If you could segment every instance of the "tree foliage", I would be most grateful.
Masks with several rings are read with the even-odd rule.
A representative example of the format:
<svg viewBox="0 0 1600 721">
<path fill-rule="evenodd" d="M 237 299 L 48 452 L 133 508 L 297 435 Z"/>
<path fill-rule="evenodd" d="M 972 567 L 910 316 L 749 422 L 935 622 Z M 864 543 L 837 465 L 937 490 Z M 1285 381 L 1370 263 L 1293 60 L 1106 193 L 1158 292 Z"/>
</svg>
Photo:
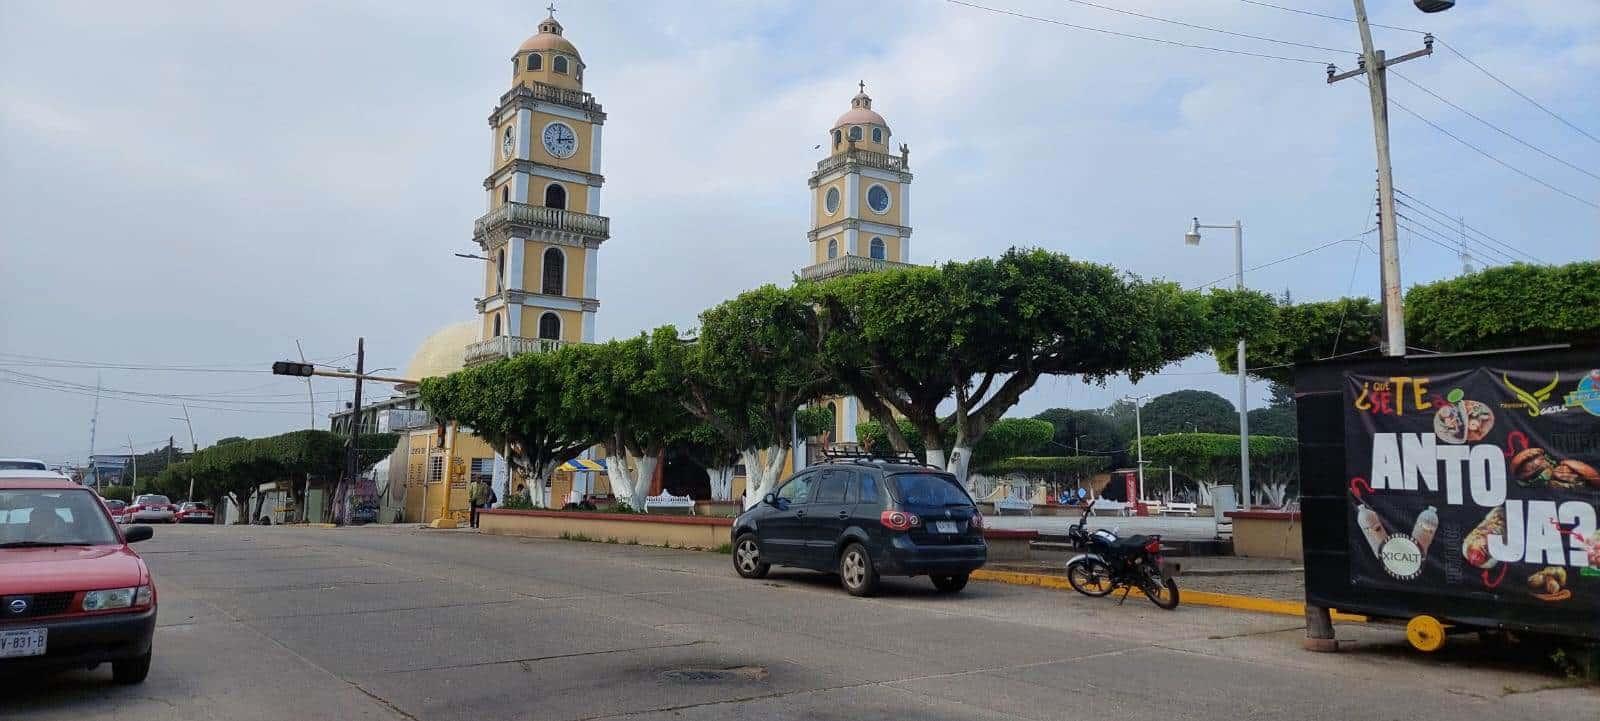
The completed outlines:
<svg viewBox="0 0 1600 721">
<path fill-rule="evenodd" d="M 1559 343 L 1600 343 L 1600 261 L 1586 261 L 1557 266 L 1519 264 L 1489 267 L 1472 274 L 1413 287 L 1406 294 L 1407 339 L 1410 344 L 1438 351 L 1463 351 Z"/>
<path fill-rule="evenodd" d="M 1030 476 L 1066 476 L 1081 479 L 1102 471 L 1110 467 L 1110 459 L 1105 456 L 1045 456 L 1041 457 L 1018 456 L 994 460 L 978 467 L 983 473 L 997 475 L 1020 474 Z"/>
<path fill-rule="evenodd" d="M 1209 489 L 1219 485 L 1234 485 L 1240 477 L 1240 438 L 1237 434 L 1184 433 L 1147 437 L 1143 439 L 1143 456 L 1152 467 L 1170 466 L 1199 485 L 1203 499 L 1209 497 Z M 1261 480 L 1258 491 L 1268 483 L 1289 484 L 1294 478 L 1298 448 L 1296 439 L 1252 434 L 1249 439 L 1252 477 Z"/>
<path fill-rule="evenodd" d="M 1140 417 L 1143 433 L 1148 436 L 1176 433 L 1196 432 L 1207 433 L 1238 433 L 1239 428 L 1237 408 L 1230 402 L 1215 392 L 1185 389 L 1157 396 L 1144 403 Z"/>
<path fill-rule="evenodd" d="M 246 523 L 249 497 L 263 484 L 286 480 L 299 480 L 308 476 L 328 480 L 339 478 L 344 470 L 348 437 L 321 430 L 302 430 L 258 439 L 231 439 L 193 453 L 188 460 L 168 466 L 154 480 L 155 487 L 174 499 L 185 497 L 192 480 L 196 496 L 219 506 L 224 497 L 231 498 L 241 510 L 240 521 Z M 357 439 L 357 459 L 360 470 L 364 472 L 393 452 L 398 440 L 397 434 L 361 434 Z"/>
<path fill-rule="evenodd" d="M 109 500 L 120 500 L 126 502 L 131 502 L 133 489 L 129 486 L 111 486 L 102 486 L 99 490 L 99 495 L 103 498 Z"/>
<path fill-rule="evenodd" d="M 1051 408 L 1033 417 L 1048 422 L 1053 426 L 1053 437 L 1030 451 L 1031 456 L 1060 456 L 1071 455 L 1076 451 L 1113 453 L 1127 447 L 1129 437 L 1104 410 L 1077 410 L 1062 408 Z"/>
<path fill-rule="evenodd" d="M 1029 418 L 1002 418 L 993 425 L 973 449 L 973 464 L 978 467 L 1022 454 L 1045 443 L 1054 435 L 1054 426 L 1046 421 Z"/>
<path fill-rule="evenodd" d="M 1256 435 L 1294 438 L 1298 436 L 1296 412 L 1293 406 L 1286 407 L 1280 406 L 1271 406 L 1264 408 L 1257 408 L 1248 412 L 1249 428 L 1252 438 Z"/>
</svg>

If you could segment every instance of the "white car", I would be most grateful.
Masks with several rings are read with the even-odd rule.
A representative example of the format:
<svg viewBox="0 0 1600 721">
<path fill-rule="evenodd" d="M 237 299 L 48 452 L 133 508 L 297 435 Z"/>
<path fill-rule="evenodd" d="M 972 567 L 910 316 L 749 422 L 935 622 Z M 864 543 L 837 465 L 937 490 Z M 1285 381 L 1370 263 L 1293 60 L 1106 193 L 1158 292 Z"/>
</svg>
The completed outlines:
<svg viewBox="0 0 1600 721">
<path fill-rule="evenodd" d="M 43 471 L 47 470 L 47 465 L 43 462 L 35 459 L 17 458 L 0 458 L 0 470 L 30 471 L 31 470 Z"/>
<path fill-rule="evenodd" d="M 133 503 L 126 508 L 123 515 L 126 523 L 177 523 L 176 508 L 165 495 L 145 494 L 136 497 Z"/>
</svg>

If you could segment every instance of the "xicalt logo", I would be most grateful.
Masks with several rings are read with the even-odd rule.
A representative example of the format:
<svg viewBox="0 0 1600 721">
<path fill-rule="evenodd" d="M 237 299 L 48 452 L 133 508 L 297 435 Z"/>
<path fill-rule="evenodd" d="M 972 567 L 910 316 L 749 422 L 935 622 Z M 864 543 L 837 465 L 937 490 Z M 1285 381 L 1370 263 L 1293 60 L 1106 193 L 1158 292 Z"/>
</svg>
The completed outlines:
<svg viewBox="0 0 1600 721">
<path fill-rule="evenodd" d="M 1563 405 L 1568 408 L 1581 408 L 1586 412 L 1592 415 L 1600 416 L 1600 369 L 1593 369 L 1579 382 L 1576 390 L 1565 395 L 1563 399 Z"/>
<path fill-rule="evenodd" d="M 1557 372 L 1550 383 L 1530 393 L 1511 382 L 1506 374 L 1502 373 L 1502 384 L 1519 399 L 1521 405 L 1527 412 L 1530 417 L 1538 417 L 1541 413 L 1544 403 L 1548 401 L 1551 395 L 1560 381 L 1560 376 Z"/>
</svg>

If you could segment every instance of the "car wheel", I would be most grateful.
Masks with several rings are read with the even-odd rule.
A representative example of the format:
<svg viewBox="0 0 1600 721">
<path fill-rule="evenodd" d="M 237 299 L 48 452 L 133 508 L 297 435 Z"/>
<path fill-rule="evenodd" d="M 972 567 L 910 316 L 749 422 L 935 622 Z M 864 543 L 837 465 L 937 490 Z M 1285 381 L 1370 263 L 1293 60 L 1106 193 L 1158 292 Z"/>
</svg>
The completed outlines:
<svg viewBox="0 0 1600 721">
<path fill-rule="evenodd" d="M 137 684 L 143 682 L 148 674 L 152 658 L 152 652 L 147 651 L 144 655 L 131 659 L 112 662 L 113 682 L 128 685 Z"/>
<path fill-rule="evenodd" d="M 735 570 L 741 578 L 756 579 L 765 577 L 770 569 L 770 564 L 761 561 L 759 545 L 755 534 L 746 533 L 739 536 L 734 545 L 732 553 Z"/>
<path fill-rule="evenodd" d="M 960 591 L 965 588 L 969 580 L 969 575 L 964 573 L 953 575 L 937 575 L 931 576 L 932 583 L 938 591 L 945 593 L 955 593 Z"/>
<path fill-rule="evenodd" d="M 872 596 L 877 590 L 879 578 L 870 555 L 861 543 L 851 543 L 840 556 L 839 573 L 843 586 L 853 596 Z"/>
</svg>

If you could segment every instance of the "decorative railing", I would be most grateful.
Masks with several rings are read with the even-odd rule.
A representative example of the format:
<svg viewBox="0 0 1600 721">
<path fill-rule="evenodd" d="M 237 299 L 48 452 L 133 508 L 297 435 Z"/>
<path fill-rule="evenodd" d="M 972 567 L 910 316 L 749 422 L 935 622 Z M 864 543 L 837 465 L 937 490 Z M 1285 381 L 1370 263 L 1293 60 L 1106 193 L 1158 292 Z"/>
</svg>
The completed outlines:
<svg viewBox="0 0 1600 721">
<path fill-rule="evenodd" d="M 895 172 L 906 172 L 908 168 L 907 160 L 902 156 L 896 156 L 863 149 L 855 149 L 842 154 L 825 158 L 817 163 L 817 173 L 824 173 L 849 164 L 855 164 Z"/>
<path fill-rule="evenodd" d="M 530 97 L 537 100 L 558 103 L 583 110 L 601 112 L 601 105 L 595 101 L 591 94 L 578 90 L 569 89 L 538 82 L 520 85 L 507 92 L 502 99 L 503 104 L 517 97 Z"/>
<path fill-rule="evenodd" d="M 845 255 L 801 269 L 801 278 L 805 280 L 819 280 L 839 276 L 898 268 L 914 267 L 913 264 L 877 259 L 855 255 Z"/>
<path fill-rule="evenodd" d="M 470 344 L 466 347 L 464 357 L 465 364 L 469 365 L 527 353 L 545 353 L 554 351 L 568 343 L 562 340 L 505 336 L 501 336 Z"/>
<path fill-rule="evenodd" d="M 513 202 L 508 202 L 479 218 L 474 225 L 474 239 L 480 239 L 501 226 L 510 226 L 512 230 L 539 228 L 601 238 L 609 238 L 609 218 L 580 212 Z"/>
</svg>

